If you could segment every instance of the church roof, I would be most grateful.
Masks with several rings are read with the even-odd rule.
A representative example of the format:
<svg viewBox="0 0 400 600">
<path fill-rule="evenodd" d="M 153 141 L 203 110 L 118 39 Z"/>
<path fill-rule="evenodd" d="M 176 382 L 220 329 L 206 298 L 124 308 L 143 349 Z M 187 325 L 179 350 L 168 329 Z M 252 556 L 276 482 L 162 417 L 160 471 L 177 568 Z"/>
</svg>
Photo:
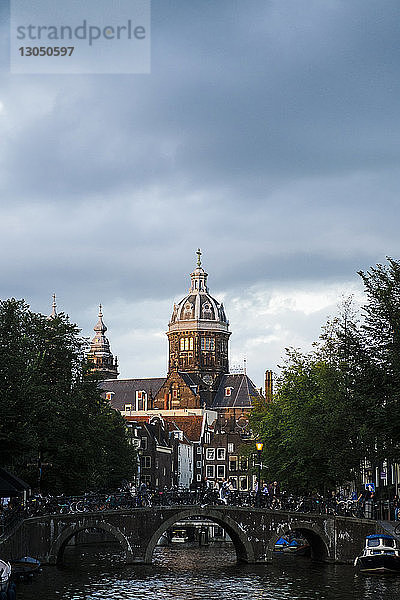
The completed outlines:
<svg viewBox="0 0 400 600">
<path fill-rule="evenodd" d="M 232 408 L 236 407 L 241 408 L 250 408 L 252 405 L 253 399 L 261 397 L 259 392 L 249 377 L 245 374 L 225 374 L 222 378 L 216 395 L 213 402 L 212 409 L 225 408 Z"/>
<path fill-rule="evenodd" d="M 196 442 L 200 441 L 203 428 L 204 416 L 202 415 L 187 415 L 189 416 L 175 417 L 177 416 L 169 417 L 163 417 L 166 423 L 166 425 L 169 431 L 179 430 L 183 431 L 186 438 L 192 442 Z"/>
<path fill-rule="evenodd" d="M 163 421 L 168 432 L 177 431 L 183 431 L 185 438 L 191 442 L 196 442 L 200 441 L 204 426 L 205 415 L 199 415 L 171 416 L 162 414 L 162 416 L 154 415 L 143 415 L 127 416 L 126 419 L 128 422 L 149 423 L 154 419 L 159 418 Z"/>
<path fill-rule="evenodd" d="M 170 330 L 174 330 L 176 325 L 190 321 L 199 323 L 204 322 L 204 324 L 211 321 L 216 323 L 225 330 L 227 330 L 229 323 L 226 317 L 224 308 L 222 303 L 220 303 L 209 294 L 209 290 L 207 284 L 207 279 L 208 275 L 202 267 L 200 258 L 201 254 L 200 250 L 197 251 L 198 257 L 196 269 L 191 274 L 191 285 L 188 294 L 178 304 L 174 304 L 173 313 L 169 324 Z"/>
<path fill-rule="evenodd" d="M 165 382 L 167 378 L 147 378 L 145 379 L 122 379 L 118 380 L 114 379 L 109 379 L 99 383 L 99 387 L 105 392 L 112 392 L 111 403 L 112 408 L 123 411 L 125 404 L 131 404 L 136 400 L 136 391 L 145 391 L 149 397 L 154 397 Z"/>
</svg>

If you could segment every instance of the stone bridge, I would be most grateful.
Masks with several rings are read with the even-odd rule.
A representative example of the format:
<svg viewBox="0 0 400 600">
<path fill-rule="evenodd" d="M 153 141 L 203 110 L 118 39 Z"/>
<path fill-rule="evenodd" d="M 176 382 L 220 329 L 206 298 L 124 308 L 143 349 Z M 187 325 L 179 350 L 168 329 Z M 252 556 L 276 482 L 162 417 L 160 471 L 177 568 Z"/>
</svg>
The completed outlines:
<svg viewBox="0 0 400 600">
<path fill-rule="evenodd" d="M 225 529 L 233 542 L 238 560 L 250 563 L 265 563 L 271 561 L 274 546 L 279 537 L 295 530 L 300 532 L 310 545 L 313 559 L 328 562 L 351 563 L 363 548 L 365 536 L 378 531 L 380 525 L 375 521 L 336 516 L 225 506 L 173 506 L 175 507 L 142 508 L 32 517 L 24 520 L 11 532 L 0 540 L 0 556 L 4 559 L 14 559 L 27 555 L 34 556 L 46 564 L 56 564 L 62 561 L 63 553 L 66 546 L 79 532 L 94 529 L 105 532 L 120 543 L 126 563 L 151 563 L 153 552 L 161 535 L 177 522 L 193 517 L 210 520 Z"/>
</svg>

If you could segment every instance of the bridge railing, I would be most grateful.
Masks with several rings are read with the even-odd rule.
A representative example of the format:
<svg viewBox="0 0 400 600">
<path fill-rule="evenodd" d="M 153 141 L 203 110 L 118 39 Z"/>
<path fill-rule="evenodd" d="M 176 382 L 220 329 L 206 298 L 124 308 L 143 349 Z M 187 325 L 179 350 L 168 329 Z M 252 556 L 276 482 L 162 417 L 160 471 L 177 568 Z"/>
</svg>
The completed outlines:
<svg viewBox="0 0 400 600">
<path fill-rule="evenodd" d="M 255 507 L 266 510 L 282 510 L 290 512 L 346 516 L 376 520 L 395 520 L 395 508 L 390 501 L 367 501 L 343 500 L 335 498 L 326 499 L 321 497 L 305 496 L 300 497 L 283 493 L 278 497 L 258 496 L 253 492 L 232 491 L 222 499 L 217 490 L 168 490 L 166 491 L 148 491 L 134 495 L 128 492 L 119 492 L 107 494 L 86 494 L 82 496 L 67 497 L 63 496 L 55 497 L 32 497 L 24 505 L 12 506 L 0 515 L 0 537 L 6 534 L 23 518 L 52 514 L 68 514 L 94 512 L 109 510 L 123 510 L 153 506 L 191 506 L 195 505 L 206 506 L 221 505 L 247 507 Z"/>
</svg>

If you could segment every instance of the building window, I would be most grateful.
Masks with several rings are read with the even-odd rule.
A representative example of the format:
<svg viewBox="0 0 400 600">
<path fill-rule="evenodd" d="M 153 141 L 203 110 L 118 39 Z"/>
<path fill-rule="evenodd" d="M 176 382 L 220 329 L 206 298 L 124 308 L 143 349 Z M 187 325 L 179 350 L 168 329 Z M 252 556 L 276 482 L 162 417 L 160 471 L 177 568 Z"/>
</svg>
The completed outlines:
<svg viewBox="0 0 400 600">
<path fill-rule="evenodd" d="M 229 471 L 234 472 L 238 470 L 238 457 L 236 456 L 230 456 L 229 459 Z"/>
<path fill-rule="evenodd" d="M 201 350 L 215 350 L 215 340 L 212 338 L 206 338 L 202 337 L 201 340 Z"/>
<path fill-rule="evenodd" d="M 202 451 L 201 446 L 197 446 L 197 454 L 200 454 L 201 456 Z"/>
<path fill-rule="evenodd" d="M 136 394 L 136 411 L 148 410 L 147 409 L 147 396 L 146 392 L 142 390 L 143 391 L 137 391 Z"/>
<path fill-rule="evenodd" d="M 201 475 L 202 474 L 197 474 L 197 477 L 196 478 L 198 482 L 200 482 L 202 478 Z"/>
<path fill-rule="evenodd" d="M 247 476 L 241 476 L 239 479 L 240 490 L 243 491 L 249 490 L 248 489 L 248 480 Z"/>
<path fill-rule="evenodd" d="M 149 456 L 142 456 L 141 464 L 142 468 L 147 468 L 145 469 L 151 468 L 151 457 Z"/>
<path fill-rule="evenodd" d="M 151 476 L 149 475 L 141 475 L 141 481 L 147 485 L 148 486 L 150 486 L 151 482 Z"/>
<path fill-rule="evenodd" d="M 217 465 L 217 478 L 220 479 L 224 479 L 225 477 L 225 465 Z"/>
<path fill-rule="evenodd" d="M 214 465 L 206 465 L 206 477 L 210 479 L 214 479 L 215 475 L 215 469 Z"/>
<path fill-rule="evenodd" d="M 205 303 L 202 308 L 203 318 L 207 319 L 212 317 L 212 308 L 210 304 L 209 303 Z"/>
<path fill-rule="evenodd" d="M 225 396 L 227 397 L 231 396 L 232 388 L 230 387 L 226 387 L 225 390 Z"/>
<path fill-rule="evenodd" d="M 158 469 L 159 467 L 159 460 L 157 459 L 155 459 L 155 468 Z"/>
<path fill-rule="evenodd" d="M 175 400 L 178 396 L 178 391 L 177 389 L 173 389 L 173 397 Z"/>
<path fill-rule="evenodd" d="M 141 440 L 141 447 L 143 450 L 147 450 L 148 446 L 148 441 L 146 437 L 142 437 Z"/>
<path fill-rule="evenodd" d="M 132 405 L 130 404 L 125 404 L 124 409 L 125 412 L 132 411 Z"/>
<path fill-rule="evenodd" d="M 207 448 L 206 451 L 206 459 L 210 461 L 213 460 L 215 460 L 215 449 L 213 448 Z"/>
<path fill-rule="evenodd" d="M 237 477 L 230 477 L 230 481 L 233 489 L 236 490 L 238 489 L 238 481 Z"/>
<path fill-rule="evenodd" d="M 243 472 L 244 469 L 244 471 L 248 469 L 248 459 L 243 457 L 240 460 L 240 468 Z"/>
<path fill-rule="evenodd" d="M 233 453 L 234 451 L 234 444 L 232 443 L 228 443 L 228 453 Z"/>
<path fill-rule="evenodd" d="M 225 460 L 225 448 L 217 448 L 217 460 Z"/>
<path fill-rule="evenodd" d="M 201 461 L 197 461 L 196 464 L 197 468 L 201 468 L 202 464 Z"/>
<path fill-rule="evenodd" d="M 193 350 L 194 348 L 194 342 L 193 337 L 188 337 L 186 338 L 181 338 L 180 343 L 180 350 L 183 351 Z"/>
</svg>

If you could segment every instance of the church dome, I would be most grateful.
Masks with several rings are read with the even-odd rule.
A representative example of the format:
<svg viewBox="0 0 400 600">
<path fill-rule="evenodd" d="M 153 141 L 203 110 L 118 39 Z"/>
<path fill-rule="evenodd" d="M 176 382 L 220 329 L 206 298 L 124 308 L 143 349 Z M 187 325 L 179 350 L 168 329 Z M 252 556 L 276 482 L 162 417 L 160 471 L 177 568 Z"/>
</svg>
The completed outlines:
<svg viewBox="0 0 400 600">
<path fill-rule="evenodd" d="M 170 328 L 175 329 L 174 325 L 176 326 L 180 325 L 179 329 L 183 327 L 191 328 L 190 321 L 194 326 L 195 322 L 199 328 L 207 328 L 211 325 L 215 327 L 227 330 L 229 323 L 226 317 L 223 304 L 219 302 L 210 295 L 207 285 L 207 279 L 208 275 L 202 267 L 200 258 L 201 254 L 200 250 L 197 251 L 198 257 L 197 266 L 191 274 L 191 285 L 188 294 L 178 304 L 174 304 L 173 313 L 169 324 Z"/>
</svg>

